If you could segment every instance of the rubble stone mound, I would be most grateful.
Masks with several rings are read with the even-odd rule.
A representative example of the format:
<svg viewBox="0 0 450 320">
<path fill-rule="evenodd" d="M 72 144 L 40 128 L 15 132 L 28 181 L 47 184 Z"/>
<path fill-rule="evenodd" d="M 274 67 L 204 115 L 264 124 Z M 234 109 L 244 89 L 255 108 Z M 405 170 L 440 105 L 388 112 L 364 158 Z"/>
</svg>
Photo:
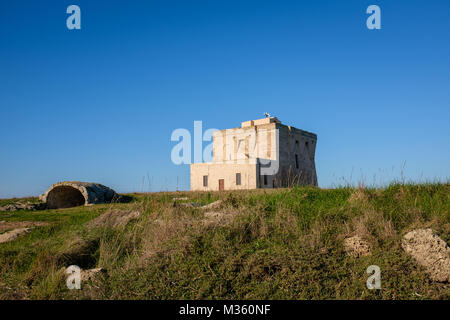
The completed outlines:
<svg viewBox="0 0 450 320">
<path fill-rule="evenodd" d="M 53 185 L 46 191 L 46 193 L 40 196 L 40 200 L 46 204 L 47 208 L 51 209 L 62 208 L 66 208 L 85 205 L 104 203 L 109 203 L 112 201 L 119 200 L 120 196 L 113 190 L 103 185 L 96 183 L 73 181 L 68 181 L 64 182 L 60 182 Z"/>
<path fill-rule="evenodd" d="M 371 252 L 369 243 L 362 239 L 358 236 L 357 235 L 355 236 L 344 239 L 344 246 L 346 251 L 348 255 L 355 257 L 366 256 L 370 254 Z"/>
<path fill-rule="evenodd" d="M 403 238 L 402 245 L 403 249 L 415 259 L 419 265 L 423 266 L 433 281 L 442 282 L 450 282 L 450 249 L 446 242 L 432 232 L 432 229 L 418 229 L 408 232 Z"/>
</svg>

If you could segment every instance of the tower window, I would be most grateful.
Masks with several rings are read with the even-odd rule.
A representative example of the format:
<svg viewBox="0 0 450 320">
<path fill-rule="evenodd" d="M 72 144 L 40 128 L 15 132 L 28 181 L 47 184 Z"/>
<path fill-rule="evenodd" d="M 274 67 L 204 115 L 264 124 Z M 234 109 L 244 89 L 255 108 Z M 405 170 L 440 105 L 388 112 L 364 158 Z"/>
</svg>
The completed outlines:
<svg viewBox="0 0 450 320">
<path fill-rule="evenodd" d="M 298 155 L 296 153 L 295 155 L 295 161 L 296 169 L 300 168 L 299 167 L 298 159 Z"/>
<path fill-rule="evenodd" d="M 204 176 L 203 177 L 203 186 L 206 187 L 208 186 L 208 176 L 206 175 Z"/>
<path fill-rule="evenodd" d="M 241 185 L 241 173 L 236 173 L 236 185 Z"/>
</svg>

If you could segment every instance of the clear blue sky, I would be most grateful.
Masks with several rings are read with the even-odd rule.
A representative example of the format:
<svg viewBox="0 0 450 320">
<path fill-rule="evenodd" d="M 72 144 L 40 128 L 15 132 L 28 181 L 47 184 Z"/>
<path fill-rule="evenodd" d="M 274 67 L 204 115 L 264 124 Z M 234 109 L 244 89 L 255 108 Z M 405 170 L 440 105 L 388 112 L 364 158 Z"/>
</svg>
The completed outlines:
<svg viewBox="0 0 450 320">
<path fill-rule="evenodd" d="M 93 0 L 43 1 L 0 1 L 0 197 L 35 195 L 43 192 L 53 183 L 64 180 L 95 181 L 109 186 L 120 192 L 142 191 L 142 182 L 145 175 L 144 191 L 148 191 L 150 177 L 152 191 L 176 189 L 189 189 L 189 167 L 172 165 L 169 152 L 176 143 L 170 141 L 171 132 L 178 127 L 193 130 L 193 120 L 202 120 L 205 128 L 230 128 L 239 126 L 241 121 L 260 118 L 263 112 L 270 112 L 283 122 L 318 134 L 316 162 L 320 187 L 331 187 L 345 180 L 385 183 L 400 176 L 403 163 L 406 180 L 446 180 L 450 174 L 450 1 L 356 0 L 277 1 L 223 0 L 97 1 Z M 67 30 L 66 25 L 66 7 L 75 3 L 81 7 L 81 30 Z M 366 8 L 372 4 L 380 5 L 382 30 L 366 29 Z"/>
</svg>

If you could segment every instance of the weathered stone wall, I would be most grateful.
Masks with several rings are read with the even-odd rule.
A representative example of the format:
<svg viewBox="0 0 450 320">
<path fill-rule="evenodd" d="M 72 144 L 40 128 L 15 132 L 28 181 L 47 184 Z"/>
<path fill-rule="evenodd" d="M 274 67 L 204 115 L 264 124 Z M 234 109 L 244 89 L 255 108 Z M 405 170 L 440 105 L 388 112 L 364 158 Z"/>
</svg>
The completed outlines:
<svg viewBox="0 0 450 320">
<path fill-rule="evenodd" d="M 315 163 L 315 152 L 317 140 L 317 136 L 315 134 L 292 127 L 280 124 L 276 124 L 279 131 L 279 149 L 280 169 L 276 178 L 281 186 L 304 185 L 318 185 Z"/>
<path fill-rule="evenodd" d="M 196 163 L 191 165 L 191 191 L 219 191 L 219 180 L 224 179 L 224 189 L 229 190 L 252 189 L 257 188 L 257 171 L 258 166 L 255 164 L 225 164 L 225 165 L 213 163 Z M 236 184 L 236 173 L 241 173 L 241 185 Z M 208 176 L 208 187 L 203 186 L 203 176 Z"/>
</svg>

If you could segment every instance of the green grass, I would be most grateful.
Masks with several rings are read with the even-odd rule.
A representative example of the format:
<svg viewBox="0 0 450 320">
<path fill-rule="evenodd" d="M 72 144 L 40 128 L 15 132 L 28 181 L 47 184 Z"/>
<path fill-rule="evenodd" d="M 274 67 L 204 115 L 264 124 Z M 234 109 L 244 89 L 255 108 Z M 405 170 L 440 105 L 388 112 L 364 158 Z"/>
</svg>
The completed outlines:
<svg viewBox="0 0 450 320">
<path fill-rule="evenodd" d="M 38 203 L 39 201 L 38 197 L 28 197 L 24 198 L 18 198 L 4 199 L 0 199 L 0 206 L 4 206 L 14 204 L 19 202 L 26 203 L 24 202 L 34 203 Z"/>
<path fill-rule="evenodd" d="M 12 242 L 0 244 L 0 298 L 7 299 L 350 299 L 450 299 L 450 285 L 432 282 L 424 270 L 401 249 L 401 237 L 413 228 L 430 227 L 446 241 L 450 242 L 450 184 L 394 184 L 382 189 L 369 188 L 357 189 L 347 187 L 332 189 L 301 187 L 287 189 L 226 192 L 172 192 L 141 194 L 131 194 L 134 200 L 127 204 L 98 205 L 57 210 L 0 212 L 0 221 L 47 221 L 50 225 L 33 228 L 32 232 Z M 141 217 L 118 229 L 102 227 L 88 228 L 85 224 L 111 208 L 142 211 Z M 104 267 L 108 271 L 98 276 L 94 281 L 82 284 L 82 290 L 68 290 L 65 285 L 64 269 L 71 264 L 77 264 L 84 268 Z M 216 210 L 226 214 L 225 220 L 205 222 L 204 210 L 174 205 L 173 197 L 188 197 L 190 201 L 206 204 L 219 199 L 223 200 L 222 206 Z M 372 248 L 371 255 L 358 258 L 349 257 L 344 251 L 343 239 L 356 233 L 369 242 Z M 374 263 L 381 268 L 382 290 L 368 290 L 366 268 Z"/>
</svg>

